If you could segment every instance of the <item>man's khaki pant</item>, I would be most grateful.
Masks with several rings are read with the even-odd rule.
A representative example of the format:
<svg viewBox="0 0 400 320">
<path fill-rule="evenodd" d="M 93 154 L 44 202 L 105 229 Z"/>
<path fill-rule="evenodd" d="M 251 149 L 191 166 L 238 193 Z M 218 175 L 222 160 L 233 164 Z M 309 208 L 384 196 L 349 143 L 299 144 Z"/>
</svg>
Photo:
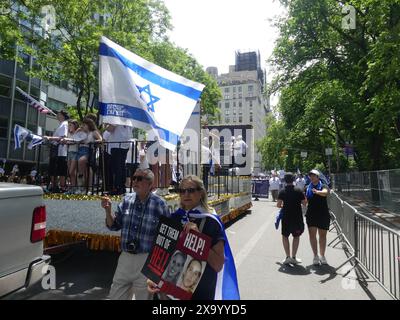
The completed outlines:
<svg viewBox="0 0 400 320">
<path fill-rule="evenodd" d="M 271 190 L 272 197 L 274 202 L 277 201 L 278 196 L 279 192 L 279 190 Z"/>
<path fill-rule="evenodd" d="M 126 252 L 122 252 L 119 258 L 117 268 L 114 275 L 113 281 L 109 295 L 109 299 L 114 300 L 132 300 L 134 294 L 136 300 L 148 300 L 152 297 L 147 290 L 146 277 L 141 272 L 147 258 L 148 254 L 131 254 Z"/>
</svg>

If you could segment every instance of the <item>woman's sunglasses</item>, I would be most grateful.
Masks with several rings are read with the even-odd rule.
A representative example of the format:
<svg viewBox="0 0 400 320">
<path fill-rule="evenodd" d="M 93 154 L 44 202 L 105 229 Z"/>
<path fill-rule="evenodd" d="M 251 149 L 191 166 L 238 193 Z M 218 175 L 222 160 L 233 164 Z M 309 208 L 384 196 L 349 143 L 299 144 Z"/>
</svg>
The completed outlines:
<svg viewBox="0 0 400 320">
<path fill-rule="evenodd" d="M 200 191 L 202 189 L 196 188 L 189 188 L 185 189 L 178 189 L 178 192 L 181 194 L 185 194 L 187 193 L 192 194 L 196 192 L 196 191 Z"/>
</svg>

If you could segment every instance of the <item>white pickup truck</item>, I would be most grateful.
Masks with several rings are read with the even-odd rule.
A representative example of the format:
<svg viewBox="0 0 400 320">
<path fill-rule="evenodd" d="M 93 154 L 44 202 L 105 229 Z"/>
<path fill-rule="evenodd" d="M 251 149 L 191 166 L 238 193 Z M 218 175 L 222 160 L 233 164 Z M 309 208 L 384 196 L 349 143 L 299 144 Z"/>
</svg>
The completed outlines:
<svg viewBox="0 0 400 320">
<path fill-rule="evenodd" d="M 39 187 L 29 185 L 6 183 L 0 183 L 0 297 L 4 296 L 19 289 L 28 287 L 41 280 L 50 261 L 50 256 L 43 255 L 43 241 L 46 231 L 46 211 L 43 201 L 43 190 Z"/>
</svg>

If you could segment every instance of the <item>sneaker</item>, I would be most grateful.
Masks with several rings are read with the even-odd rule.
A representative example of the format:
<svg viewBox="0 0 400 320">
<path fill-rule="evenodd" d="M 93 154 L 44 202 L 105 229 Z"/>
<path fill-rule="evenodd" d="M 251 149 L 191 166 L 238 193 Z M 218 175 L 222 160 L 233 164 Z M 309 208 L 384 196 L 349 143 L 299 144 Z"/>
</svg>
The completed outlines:
<svg viewBox="0 0 400 320">
<path fill-rule="evenodd" d="M 321 264 L 324 265 L 328 265 L 328 263 L 325 257 L 323 256 L 321 256 L 320 259 Z"/>
<path fill-rule="evenodd" d="M 320 259 L 317 254 L 315 257 L 314 255 L 313 264 L 314 265 L 319 265 L 320 263 Z"/>
<path fill-rule="evenodd" d="M 303 263 L 302 262 L 302 260 L 295 257 L 292 257 L 291 259 L 291 263 L 295 265 Z"/>
<path fill-rule="evenodd" d="M 283 260 L 282 263 L 284 265 L 288 265 L 292 263 L 292 258 L 288 257 L 285 257 L 287 258 Z"/>
</svg>

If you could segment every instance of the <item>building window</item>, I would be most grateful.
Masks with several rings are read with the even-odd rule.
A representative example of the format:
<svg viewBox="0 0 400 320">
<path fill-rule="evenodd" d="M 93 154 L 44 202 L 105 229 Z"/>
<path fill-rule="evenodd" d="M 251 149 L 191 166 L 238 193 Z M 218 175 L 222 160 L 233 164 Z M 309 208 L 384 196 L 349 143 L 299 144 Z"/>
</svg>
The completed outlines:
<svg viewBox="0 0 400 320">
<path fill-rule="evenodd" d="M 59 111 L 60 110 L 64 109 L 66 106 L 66 104 L 62 102 L 49 98 L 48 97 L 47 106 L 47 107 L 53 110 Z"/>
<path fill-rule="evenodd" d="M 242 94 L 243 93 L 239 93 L 239 99 L 241 99 L 243 97 Z"/>
<path fill-rule="evenodd" d="M 240 100 L 239 104 L 239 108 L 242 108 L 242 102 Z"/>
<path fill-rule="evenodd" d="M 236 123 L 236 117 L 233 117 L 233 123 Z"/>
<path fill-rule="evenodd" d="M 12 79 L 8 77 L 0 75 L 0 95 L 3 96 L 7 97 L 11 97 L 11 89 Z"/>
<path fill-rule="evenodd" d="M 228 102 L 225 103 L 225 107 L 226 109 L 230 108 L 230 103 Z"/>
<path fill-rule="evenodd" d="M 228 117 L 229 117 L 230 113 L 229 110 L 226 110 L 225 112 L 225 116 Z"/>
<path fill-rule="evenodd" d="M 250 116 L 250 122 L 253 122 L 253 114 L 251 111 Z"/>
<path fill-rule="evenodd" d="M 253 106 L 253 102 L 251 99 L 249 102 L 249 107 L 252 108 Z"/>
<path fill-rule="evenodd" d="M 236 109 L 233 109 L 233 115 L 236 116 Z"/>
<path fill-rule="evenodd" d="M 236 93 L 233 93 L 233 99 L 236 99 Z"/>
<path fill-rule="evenodd" d="M 239 116 L 239 123 L 242 123 L 243 121 L 243 120 L 242 116 Z"/>
<path fill-rule="evenodd" d="M 236 93 L 236 87 L 233 87 L 233 93 Z"/>
<path fill-rule="evenodd" d="M 8 119 L 6 118 L 0 118 L 0 138 L 7 138 L 8 121 Z"/>
<path fill-rule="evenodd" d="M 241 93 L 242 93 L 242 87 L 240 85 L 238 88 L 238 92 Z"/>
<path fill-rule="evenodd" d="M 230 118 L 229 117 L 225 119 L 226 124 L 227 123 L 230 123 Z"/>
<path fill-rule="evenodd" d="M 225 95 L 224 98 L 225 100 L 229 100 L 230 99 L 229 95 Z"/>
<path fill-rule="evenodd" d="M 254 90 L 254 86 L 252 85 L 248 85 L 248 92 L 250 93 L 251 91 L 251 94 Z"/>
<path fill-rule="evenodd" d="M 224 89 L 225 93 L 230 93 L 230 89 L 231 88 L 227 87 Z"/>
</svg>

